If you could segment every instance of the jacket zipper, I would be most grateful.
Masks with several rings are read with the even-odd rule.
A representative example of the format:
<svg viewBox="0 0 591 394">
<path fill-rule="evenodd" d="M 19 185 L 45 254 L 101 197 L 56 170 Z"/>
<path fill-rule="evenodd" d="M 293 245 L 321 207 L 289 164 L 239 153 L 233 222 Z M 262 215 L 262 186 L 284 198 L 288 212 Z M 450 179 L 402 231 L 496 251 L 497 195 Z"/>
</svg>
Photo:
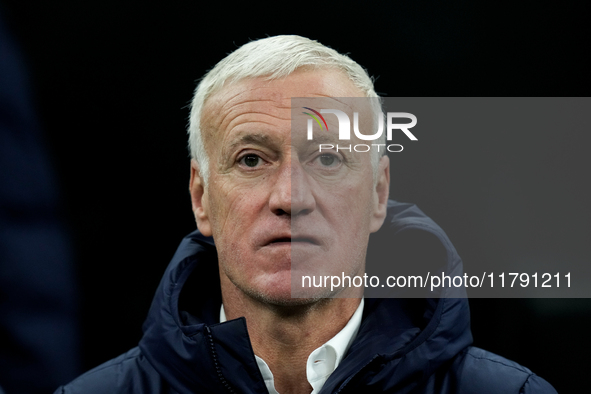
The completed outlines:
<svg viewBox="0 0 591 394">
<path fill-rule="evenodd" d="M 222 373 L 215 350 L 213 338 L 210 328 L 206 326 L 207 335 L 213 360 L 217 375 L 220 381 L 225 388 L 229 393 L 236 394 L 234 390 L 225 378 Z"/>
</svg>

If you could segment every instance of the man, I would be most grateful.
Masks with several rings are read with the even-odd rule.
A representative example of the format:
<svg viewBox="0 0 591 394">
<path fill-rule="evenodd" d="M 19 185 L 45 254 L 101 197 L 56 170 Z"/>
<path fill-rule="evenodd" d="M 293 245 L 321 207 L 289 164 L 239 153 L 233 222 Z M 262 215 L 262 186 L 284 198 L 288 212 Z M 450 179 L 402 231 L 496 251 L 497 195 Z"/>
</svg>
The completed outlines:
<svg viewBox="0 0 591 394">
<path fill-rule="evenodd" d="M 294 116 L 292 98 L 319 99 L 340 107 L 350 107 L 349 97 L 376 97 L 371 80 L 359 64 L 316 42 L 298 36 L 279 36 L 248 43 L 221 61 L 201 80 L 193 99 L 190 127 L 191 170 L 190 189 L 193 210 L 199 230 L 185 238 L 168 267 L 153 302 L 139 347 L 89 372 L 56 392 L 65 393 L 196 393 L 205 392 L 254 393 L 404 392 L 431 393 L 555 393 L 549 384 L 522 366 L 471 346 L 467 299 L 446 297 L 445 289 L 438 299 L 363 299 L 361 293 L 345 293 L 352 289 L 304 288 L 296 299 L 293 279 L 332 268 L 352 276 L 364 275 L 370 234 L 391 244 L 407 264 L 425 263 L 451 273 L 461 273 L 461 261 L 442 230 L 413 205 L 388 201 L 389 179 L 389 157 L 377 153 L 355 154 L 334 149 L 320 152 L 292 122 Z M 334 119 L 327 118 L 326 128 L 334 131 Z"/>
</svg>

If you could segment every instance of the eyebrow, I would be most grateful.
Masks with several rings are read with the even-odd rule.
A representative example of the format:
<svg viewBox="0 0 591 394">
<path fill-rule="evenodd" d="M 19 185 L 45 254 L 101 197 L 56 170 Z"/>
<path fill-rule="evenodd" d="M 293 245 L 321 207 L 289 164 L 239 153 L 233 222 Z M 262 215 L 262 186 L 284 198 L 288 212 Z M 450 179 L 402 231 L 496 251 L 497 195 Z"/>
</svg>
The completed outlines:
<svg viewBox="0 0 591 394">
<path fill-rule="evenodd" d="M 272 144 L 273 140 L 269 135 L 263 134 L 247 134 L 242 136 L 237 140 L 231 143 L 228 148 L 231 150 L 233 150 L 238 146 L 251 143 L 251 144 L 268 146 L 268 145 Z"/>
<path fill-rule="evenodd" d="M 305 141 L 311 144 L 324 143 L 328 143 L 332 144 L 337 143 L 341 140 L 338 139 L 338 134 L 328 132 L 320 132 L 314 134 L 313 140 L 307 140 Z"/>
</svg>

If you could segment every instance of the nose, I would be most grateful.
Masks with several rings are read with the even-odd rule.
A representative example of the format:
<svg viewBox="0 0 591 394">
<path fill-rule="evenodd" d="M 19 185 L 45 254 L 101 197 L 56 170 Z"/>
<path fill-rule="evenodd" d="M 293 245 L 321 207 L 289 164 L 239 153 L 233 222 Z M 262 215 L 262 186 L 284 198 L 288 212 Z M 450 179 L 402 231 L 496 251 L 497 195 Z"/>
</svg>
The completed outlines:
<svg viewBox="0 0 591 394">
<path fill-rule="evenodd" d="M 278 216 L 283 215 L 294 216 L 307 214 L 311 212 L 315 209 L 315 199 L 311 189 L 305 172 L 301 164 L 297 158 L 293 158 L 289 161 L 286 161 L 280 168 L 271 194 L 269 203 L 271 211 Z"/>
</svg>

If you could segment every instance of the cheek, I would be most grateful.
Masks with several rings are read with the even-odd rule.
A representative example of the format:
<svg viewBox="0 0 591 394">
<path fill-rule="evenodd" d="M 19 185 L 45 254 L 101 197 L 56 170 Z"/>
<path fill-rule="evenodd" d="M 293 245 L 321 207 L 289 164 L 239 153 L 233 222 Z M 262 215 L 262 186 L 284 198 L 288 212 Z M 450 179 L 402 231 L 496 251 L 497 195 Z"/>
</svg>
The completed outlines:
<svg viewBox="0 0 591 394">
<path fill-rule="evenodd" d="M 261 212 L 261 208 L 265 206 L 264 196 L 258 188 L 232 186 L 229 182 L 215 184 L 217 186 L 211 189 L 209 196 L 210 200 L 212 229 L 215 241 L 220 247 L 224 244 L 235 245 L 248 236 L 248 228 L 254 224 L 257 214 Z"/>
<path fill-rule="evenodd" d="M 363 228 L 369 221 L 370 212 L 373 205 L 373 194 L 371 190 L 371 185 L 361 179 L 358 182 L 352 181 L 345 183 L 333 188 L 323 197 L 333 208 L 340 223 L 348 223 L 353 228 Z"/>
</svg>

